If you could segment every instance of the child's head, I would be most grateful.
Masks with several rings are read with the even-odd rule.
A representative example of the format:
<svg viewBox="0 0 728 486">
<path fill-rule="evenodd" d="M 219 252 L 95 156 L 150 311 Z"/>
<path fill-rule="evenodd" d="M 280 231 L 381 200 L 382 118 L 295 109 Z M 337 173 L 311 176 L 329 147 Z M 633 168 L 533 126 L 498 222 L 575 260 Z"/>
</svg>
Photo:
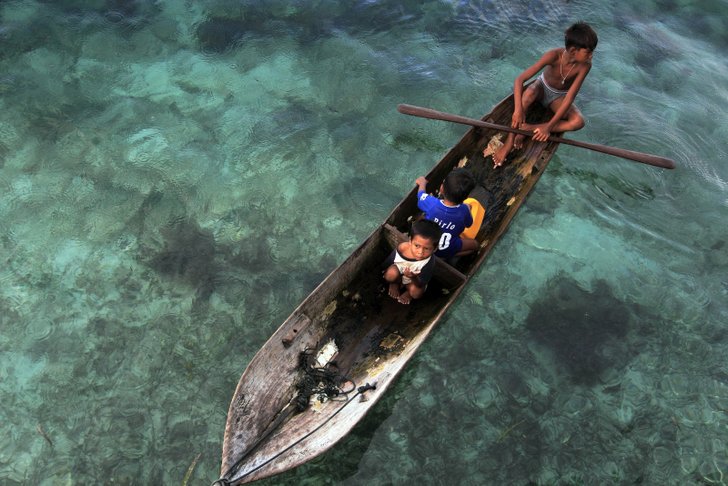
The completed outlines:
<svg viewBox="0 0 728 486">
<path fill-rule="evenodd" d="M 438 246 L 442 231 L 439 225 L 432 220 L 421 219 L 413 223 L 410 230 L 410 241 L 412 253 L 420 260 L 426 259 L 434 253 Z"/>
<path fill-rule="evenodd" d="M 598 42 L 597 33 L 585 22 L 577 22 L 569 27 L 565 32 L 564 41 L 565 39 L 565 46 L 568 50 L 571 47 L 588 49 L 593 52 L 596 47 Z"/>
<path fill-rule="evenodd" d="M 466 169 L 462 168 L 456 168 L 447 175 L 441 187 L 441 193 L 447 200 L 456 204 L 461 204 L 468 196 L 475 186 L 475 180 L 471 173 Z"/>
</svg>

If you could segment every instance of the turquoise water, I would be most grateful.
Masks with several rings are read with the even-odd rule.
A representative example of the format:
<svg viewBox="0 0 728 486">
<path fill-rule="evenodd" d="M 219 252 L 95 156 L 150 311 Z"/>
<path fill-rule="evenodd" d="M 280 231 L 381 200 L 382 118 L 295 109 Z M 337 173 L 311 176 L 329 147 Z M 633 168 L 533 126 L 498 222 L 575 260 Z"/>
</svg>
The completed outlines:
<svg viewBox="0 0 728 486">
<path fill-rule="evenodd" d="M 560 45 L 564 28 L 578 18 L 589 21 L 601 36 L 593 68 L 577 101 L 589 122 L 574 138 L 673 157 L 679 168 L 669 172 L 563 145 L 492 256 L 391 391 L 354 432 L 322 458 L 262 484 L 726 484 L 728 471 L 728 248 L 725 221 L 728 193 L 725 141 L 728 137 L 728 4 L 724 1 L 632 1 L 613 6 L 594 1 L 350 1 L 62 1 L 5 1 L 0 3 L 0 377 L 0 484 L 183 484 L 209 484 L 217 478 L 227 406 L 242 370 L 260 346 L 296 305 L 385 218 L 391 208 L 461 135 L 466 128 L 399 115 L 394 108 L 403 101 L 477 118 L 508 94 L 513 78 L 546 49 Z"/>
</svg>

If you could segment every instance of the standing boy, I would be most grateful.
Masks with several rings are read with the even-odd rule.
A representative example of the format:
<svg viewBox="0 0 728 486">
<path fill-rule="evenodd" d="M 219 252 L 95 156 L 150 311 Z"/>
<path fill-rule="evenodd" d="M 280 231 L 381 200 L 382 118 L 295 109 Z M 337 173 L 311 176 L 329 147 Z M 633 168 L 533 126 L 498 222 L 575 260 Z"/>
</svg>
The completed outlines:
<svg viewBox="0 0 728 486">
<path fill-rule="evenodd" d="M 552 132 L 576 131 L 582 128 L 585 124 L 583 116 L 573 102 L 591 68 L 592 55 L 598 41 L 595 31 L 586 23 L 578 22 L 569 27 L 565 32 L 565 48 L 557 48 L 548 51 L 534 64 L 521 73 L 514 81 L 514 110 L 511 127 L 534 131 L 533 140 L 546 142 Z M 525 123 L 526 113 L 531 105 L 537 99 L 543 106 L 551 109 L 554 114 L 548 122 L 535 125 Z M 523 142 L 523 135 L 509 134 L 505 142 L 493 155 L 494 168 L 501 166 L 513 148 L 520 148 Z M 541 75 L 524 91 L 524 83 L 542 70 Z"/>
</svg>

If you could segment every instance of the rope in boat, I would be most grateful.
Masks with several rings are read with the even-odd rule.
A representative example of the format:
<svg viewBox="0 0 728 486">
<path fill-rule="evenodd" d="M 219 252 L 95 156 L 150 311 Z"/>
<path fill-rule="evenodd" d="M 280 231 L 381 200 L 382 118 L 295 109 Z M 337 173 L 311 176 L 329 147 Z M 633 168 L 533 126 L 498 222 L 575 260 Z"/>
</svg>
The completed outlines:
<svg viewBox="0 0 728 486">
<path fill-rule="evenodd" d="M 308 407 L 311 396 L 316 395 L 319 400 L 323 402 L 326 398 L 334 399 L 342 395 L 347 397 L 342 405 L 322 423 L 284 449 L 249 471 L 233 480 L 237 481 L 255 472 L 273 461 L 312 435 L 325 425 L 358 396 L 368 391 L 376 388 L 376 384 L 367 384 L 357 388 L 354 381 L 329 368 L 336 363 L 329 363 L 323 367 L 313 367 L 312 351 L 304 350 L 299 357 L 299 366 L 304 372 L 303 376 L 296 385 L 297 393 L 282 410 L 279 415 L 264 432 L 258 440 L 232 465 L 224 475 L 212 484 L 212 486 L 229 486 L 233 484 L 229 479 L 235 474 L 245 458 L 286 419 L 294 413 L 300 413 Z M 353 386 L 348 390 L 340 388 L 348 382 Z M 356 389 L 357 393 L 350 397 L 347 395 Z M 290 406 L 295 403 L 295 408 Z"/>
<path fill-rule="evenodd" d="M 315 395 L 322 402 L 327 399 L 333 399 L 342 395 L 347 395 L 355 389 L 356 385 L 353 381 L 334 370 L 336 366 L 335 362 L 328 363 L 322 367 L 314 366 L 315 360 L 312 352 L 305 350 L 299 356 L 299 366 L 304 372 L 303 376 L 296 386 L 298 391 L 298 395 L 295 400 L 297 410 L 300 412 L 304 411 L 308 406 L 310 401 L 310 397 Z M 347 383 L 349 383 L 353 386 L 347 390 L 341 387 Z"/>
</svg>

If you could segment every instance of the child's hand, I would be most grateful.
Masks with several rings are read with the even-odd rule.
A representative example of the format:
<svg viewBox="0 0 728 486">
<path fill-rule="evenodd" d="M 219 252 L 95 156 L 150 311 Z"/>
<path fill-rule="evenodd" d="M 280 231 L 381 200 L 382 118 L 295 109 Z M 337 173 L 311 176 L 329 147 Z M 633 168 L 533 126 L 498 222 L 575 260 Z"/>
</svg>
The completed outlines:
<svg viewBox="0 0 728 486">
<path fill-rule="evenodd" d="M 421 190 L 425 190 L 428 180 L 423 176 L 419 176 L 415 181 L 415 183 Z"/>
<path fill-rule="evenodd" d="M 420 271 L 414 271 L 410 268 L 408 267 L 404 269 L 403 274 L 406 277 L 411 279 L 420 273 Z"/>
<path fill-rule="evenodd" d="M 523 110 L 514 110 L 514 112 L 512 116 L 511 127 L 514 128 L 519 128 L 521 124 L 525 122 L 525 117 L 522 111 Z"/>
</svg>

